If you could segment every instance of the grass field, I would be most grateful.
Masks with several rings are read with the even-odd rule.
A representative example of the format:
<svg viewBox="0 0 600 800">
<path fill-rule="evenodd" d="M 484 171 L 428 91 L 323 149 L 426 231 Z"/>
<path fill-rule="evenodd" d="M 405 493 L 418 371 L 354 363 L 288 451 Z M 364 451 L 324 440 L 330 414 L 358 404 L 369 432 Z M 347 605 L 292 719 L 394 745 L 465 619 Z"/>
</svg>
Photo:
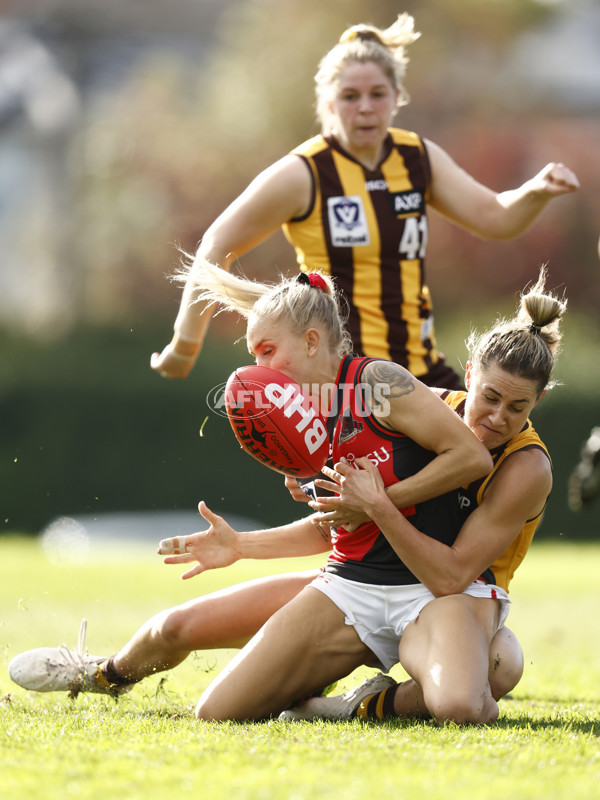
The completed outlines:
<svg viewBox="0 0 600 800">
<path fill-rule="evenodd" d="M 524 643 L 526 674 L 510 700 L 502 700 L 500 721 L 490 728 L 396 721 L 392 723 L 293 723 L 213 724 L 195 722 L 192 709 L 199 694 L 231 653 L 206 652 L 191 658 L 162 680 L 150 678 L 121 700 L 85 695 L 72 702 L 65 695 L 28 693 L 11 683 L 7 670 L 8 660 L 19 651 L 40 645 L 75 644 L 82 615 L 88 618 L 88 648 L 94 654 L 112 654 L 152 612 L 229 583 L 280 569 L 293 569 L 295 562 L 245 563 L 186 582 L 178 581 L 179 568 L 163 566 L 159 558 L 138 549 L 100 554 L 79 564 L 51 564 L 36 540 L 5 536 L 0 539 L 1 586 L 0 595 L 0 798 L 8 800 L 64 799 L 151 800 L 180 797 L 307 800 L 342 796 L 347 800 L 382 797 L 449 799 L 475 796 L 585 800 L 598 796 L 600 775 L 600 545 L 536 544 L 514 582 L 509 623 Z M 339 688 L 343 688 L 364 677 L 360 671 Z"/>
</svg>

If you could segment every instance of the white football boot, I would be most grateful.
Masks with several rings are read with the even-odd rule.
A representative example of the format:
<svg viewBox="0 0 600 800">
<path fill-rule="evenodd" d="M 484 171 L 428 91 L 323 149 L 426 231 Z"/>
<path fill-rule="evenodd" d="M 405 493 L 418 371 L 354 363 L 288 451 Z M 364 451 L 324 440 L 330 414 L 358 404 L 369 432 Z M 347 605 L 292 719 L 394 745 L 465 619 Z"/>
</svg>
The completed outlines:
<svg viewBox="0 0 600 800">
<path fill-rule="evenodd" d="M 392 686 L 398 686 L 397 682 L 390 676 L 378 673 L 342 695 L 313 697 L 294 706 L 290 709 L 283 711 L 279 716 L 279 720 L 310 720 L 314 719 L 337 720 L 350 719 L 357 708 L 364 699 L 379 693 Z"/>
<path fill-rule="evenodd" d="M 16 656 L 9 662 L 9 673 L 12 680 L 23 688 L 39 692 L 68 691 L 70 697 L 74 698 L 81 692 L 90 692 L 108 694 L 115 697 L 131 689 L 134 684 L 123 686 L 110 685 L 99 666 L 108 659 L 104 657 L 91 656 L 85 653 L 85 642 L 87 627 L 87 620 L 83 618 L 80 629 L 77 650 L 73 651 L 65 645 L 61 645 L 57 648 L 44 647 L 30 650 Z"/>
</svg>

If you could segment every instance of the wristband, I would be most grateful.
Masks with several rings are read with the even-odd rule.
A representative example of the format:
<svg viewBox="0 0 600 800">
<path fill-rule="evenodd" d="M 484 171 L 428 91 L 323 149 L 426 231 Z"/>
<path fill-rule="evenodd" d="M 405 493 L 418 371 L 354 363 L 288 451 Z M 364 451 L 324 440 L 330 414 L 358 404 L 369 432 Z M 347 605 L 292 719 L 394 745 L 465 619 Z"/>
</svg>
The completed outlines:
<svg viewBox="0 0 600 800">
<path fill-rule="evenodd" d="M 197 356 L 198 353 L 201 347 L 201 342 L 185 338 L 178 333 L 176 333 L 172 342 L 172 349 L 174 354 L 182 357 L 191 358 Z"/>
</svg>

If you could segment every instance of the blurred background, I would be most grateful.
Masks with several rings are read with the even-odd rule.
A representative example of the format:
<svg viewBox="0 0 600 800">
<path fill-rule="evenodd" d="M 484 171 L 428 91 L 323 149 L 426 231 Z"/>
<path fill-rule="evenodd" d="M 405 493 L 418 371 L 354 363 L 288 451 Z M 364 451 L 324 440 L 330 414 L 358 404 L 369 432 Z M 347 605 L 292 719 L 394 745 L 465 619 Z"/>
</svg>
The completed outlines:
<svg viewBox="0 0 600 800">
<path fill-rule="evenodd" d="M 169 343 L 180 292 L 167 279 L 179 263 L 179 248 L 193 252 L 208 225 L 257 172 L 315 133 L 313 78 L 319 60 L 348 25 L 366 21 L 386 27 L 405 9 L 413 14 L 422 36 L 411 48 L 406 85 L 413 102 L 399 113 L 397 123 L 439 143 L 471 174 L 497 191 L 518 186 L 551 161 L 563 161 L 580 176 L 581 191 L 554 201 L 531 231 L 510 244 L 479 241 L 432 214 L 427 270 L 435 304 L 438 339 L 450 362 L 460 369 L 468 330 L 514 310 L 517 294 L 547 262 L 550 287 L 569 296 L 565 346 L 557 377 L 562 383 L 537 408 L 534 420 L 554 459 L 556 485 L 539 537 L 596 538 L 600 519 L 600 499 L 575 514 L 567 505 L 567 481 L 592 426 L 600 423 L 600 265 L 597 248 L 600 225 L 600 4 L 593 0 L 275 0 L 0 0 L 0 533 L 39 533 L 62 518 L 101 522 L 117 514 L 123 533 L 133 530 L 121 512 L 142 512 L 142 529 L 148 531 L 159 513 L 181 511 L 192 530 L 201 528 L 194 511 L 201 498 L 218 513 L 242 515 L 260 524 L 281 523 L 299 513 L 279 477 L 240 452 L 226 420 L 209 411 L 207 396 L 237 365 L 250 362 L 241 337 L 245 326 L 224 315 L 213 324 L 202 357 L 188 380 L 170 383 L 149 370 L 150 354 Z M 241 261 L 247 274 L 265 276 L 295 270 L 295 257 L 279 234 Z M 157 533 L 171 535 L 161 515 Z"/>
</svg>

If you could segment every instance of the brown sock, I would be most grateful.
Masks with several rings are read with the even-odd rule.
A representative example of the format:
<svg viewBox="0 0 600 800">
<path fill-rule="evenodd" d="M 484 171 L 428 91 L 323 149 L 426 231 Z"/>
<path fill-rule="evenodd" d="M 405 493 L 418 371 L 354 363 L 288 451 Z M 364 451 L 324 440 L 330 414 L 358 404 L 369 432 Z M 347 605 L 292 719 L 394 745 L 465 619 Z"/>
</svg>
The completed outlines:
<svg viewBox="0 0 600 800">
<path fill-rule="evenodd" d="M 364 720 L 371 719 L 377 719 L 382 720 L 387 717 L 394 716 L 394 699 L 397 686 L 391 686 L 381 692 L 377 693 L 365 698 L 354 711 L 353 716 L 357 717 Z"/>
</svg>

